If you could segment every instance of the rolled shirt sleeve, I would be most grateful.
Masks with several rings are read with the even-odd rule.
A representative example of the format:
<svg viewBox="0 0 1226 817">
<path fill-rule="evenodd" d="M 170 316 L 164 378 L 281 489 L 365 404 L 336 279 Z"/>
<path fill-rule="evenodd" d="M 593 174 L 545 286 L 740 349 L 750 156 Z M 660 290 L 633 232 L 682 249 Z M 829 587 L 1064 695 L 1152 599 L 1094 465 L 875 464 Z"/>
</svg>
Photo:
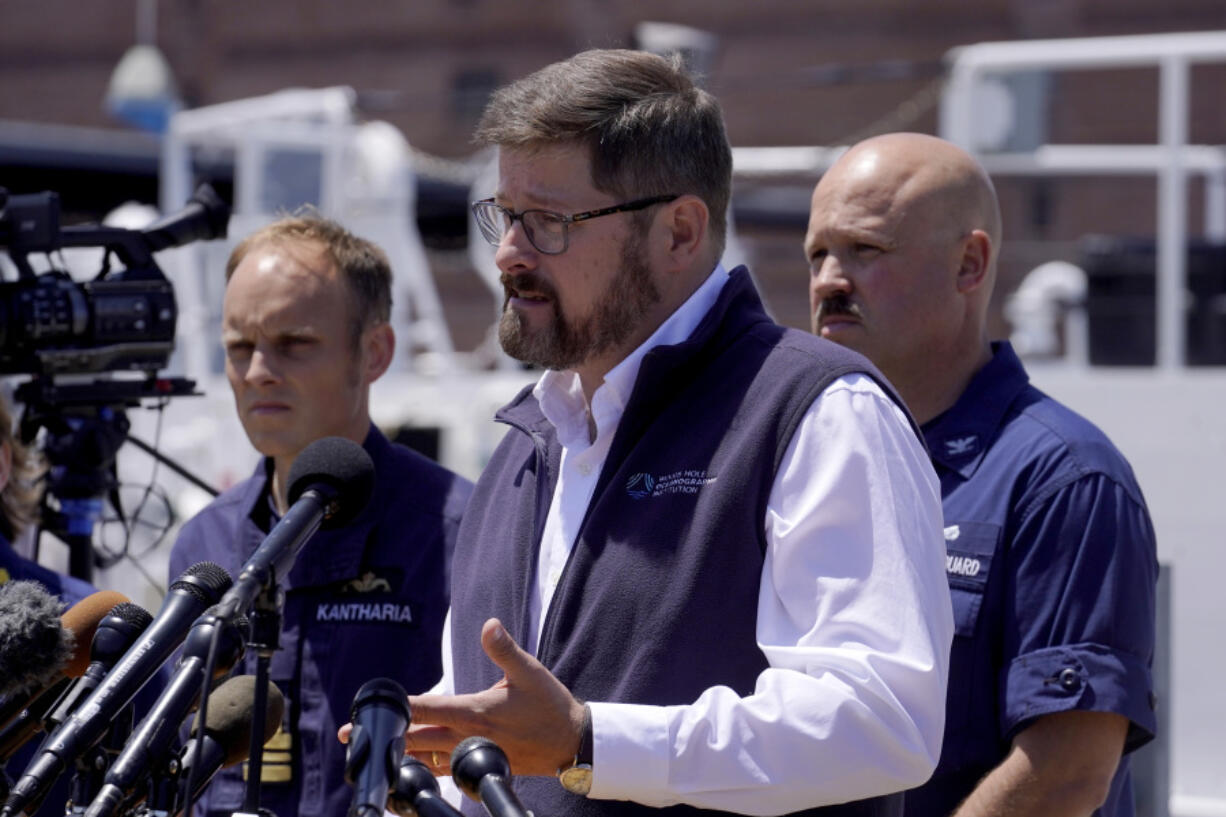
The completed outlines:
<svg viewBox="0 0 1226 817">
<path fill-rule="evenodd" d="M 946 575 L 939 486 L 926 453 L 903 413 L 869 376 L 855 375 L 838 379 L 815 400 L 790 443 L 773 484 L 765 521 L 767 548 L 761 579 L 756 629 L 758 644 L 771 666 L 759 675 L 753 694 L 742 698 L 727 687 L 711 687 L 693 704 L 664 707 L 593 702 L 594 770 L 591 798 L 632 800 L 656 807 L 680 803 L 750 814 L 776 814 L 875 796 L 915 786 L 929 778 L 940 754 L 953 619 Z"/>
<path fill-rule="evenodd" d="M 1156 562 L 1153 530 L 1146 509 L 1119 483 L 1103 473 L 1089 473 L 1056 488 L 1027 512 L 1013 541 L 1009 558 L 1015 562 L 1009 607 L 1005 610 L 1005 674 L 1001 687 L 1001 732 L 1011 737 L 1041 715 L 1071 710 L 1115 712 L 1131 720 L 1126 749 L 1135 749 L 1153 737 L 1156 728 L 1150 670 L 1154 641 Z"/>
</svg>

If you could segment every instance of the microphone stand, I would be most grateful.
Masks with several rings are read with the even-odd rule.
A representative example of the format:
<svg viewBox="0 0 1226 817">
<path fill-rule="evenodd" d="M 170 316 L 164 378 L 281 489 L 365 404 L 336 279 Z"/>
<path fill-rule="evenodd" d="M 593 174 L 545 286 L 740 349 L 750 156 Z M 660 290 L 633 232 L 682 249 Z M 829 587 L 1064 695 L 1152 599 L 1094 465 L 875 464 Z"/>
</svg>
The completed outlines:
<svg viewBox="0 0 1226 817">
<path fill-rule="evenodd" d="M 268 704 L 268 688 L 271 658 L 280 645 L 284 595 L 274 575 L 260 592 L 250 612 L 251 634 L 247 649 L 255 651 L 257 658 L 251 734 L 246 793 L 241 815 L 271 815 L 267 809 L 261 809 L 259 789 L 262 775 L 263 748 L 266 740 L 264 730 Z"/>
<path fill-rule="evenodd" d="M 32 443 L 41 427 L 48 431 L 40 447 L 50 466 L 46 479 L 46 488 L 40 507 L 42 523 L 35 531 L 35 555 L 37 559 L 39 535 L 44 530 L 68 545 L 69 575 L 91 582 L 95 566 L 107 567 L 120 557 L 105 561 L 93 549 L 93 535 L 107 499 L 120 511 L 116 457 L 124 441 L 129 441 L 214 497 L 220 492 L 145 442 L 131 436 L 126 409 L 141 407 L 146 400 L 198 395 L 192 379 L 148 377 L 142 381 L 97 379 L 91 383 L 60 383 L 50 375 L 35 377 L 17 387 L 13 396 L 25 406 L 19 423 L 22 442 Z M 58 509 L 47 501 L 50 496 L 58 500 Z"/>
<path fill-rule="evenodd" d="M 174 814 L 177 799 L 181 768 L 179 758 L 182 749 L 176 742 L 164 759 L 155 764 L 152 770 L 147 796 L 144 806 L 137 812 L 144 817 L 167 817 Z"/>
<path fill-rule="evenodd" d="M 134 721 L 133 705 L 129 704 L 123 708 L 99 744 L 81 755 L 75 762 L 76 770 L 70 789 L 71 793 L 66 815 L 83 815 L 104 784 L 105 776 L 112 761 L 122 750 L 132 732 Z"/>
</svg>

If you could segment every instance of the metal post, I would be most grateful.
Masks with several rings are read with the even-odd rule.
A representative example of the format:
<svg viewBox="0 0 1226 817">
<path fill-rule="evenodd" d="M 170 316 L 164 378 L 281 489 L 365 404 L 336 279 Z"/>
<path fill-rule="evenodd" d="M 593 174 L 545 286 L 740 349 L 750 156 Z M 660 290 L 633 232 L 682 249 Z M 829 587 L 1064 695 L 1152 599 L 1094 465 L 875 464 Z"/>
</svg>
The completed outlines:
<svg viewBox="0 0 1226 817">
<path fill-rule="evenodd" d="M 1157 241 L 1157 295 L 1156 312 L 1157 364 L 1162 369 L 1174 369 L 1182 366 L 1186 358 L 1185 300 L 1187 245 L 1187 181 L 1183 153 L 1188 134 L 1189 65 L 1186 56 L 1169 55 L 1162 59 L 1160 70 L 1160 142 L 1164 146 L 1166 160 L 1159 174 Z"/>
</svg>

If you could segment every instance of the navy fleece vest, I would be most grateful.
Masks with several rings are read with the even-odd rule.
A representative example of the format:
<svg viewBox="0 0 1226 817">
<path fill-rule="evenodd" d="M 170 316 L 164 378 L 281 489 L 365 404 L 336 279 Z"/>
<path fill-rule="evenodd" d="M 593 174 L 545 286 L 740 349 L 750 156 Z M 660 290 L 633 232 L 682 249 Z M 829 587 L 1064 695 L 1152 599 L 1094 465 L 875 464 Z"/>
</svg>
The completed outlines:
<svg viewBox="0 0 1226 817">
<path fill-rule="evenodd" d="M 840 375 L 864 371 L 892 390 L 864 358 L 832 343 L 776 325 L 765 313 L 746 270 L 737 269 L 689 341 L 651 350 L 645 357 L 584 520 L 543 625 L 538 657 L 579 699 L 661 705 L 691 703 L 710 686 L 725 685 L 747 696 L 767 663 L 755 642 L 755 618 L 765 543 L 765 509 L 777 467 L 804 413 L 822 390 Z M 480 627 L 488 617 L 498 616 L 518 642 L 525 643 L 528 606 L 540 538 L 556 480 L 561 447 L 528 388 L 498 414 L 512 426 L 482 474 L 462 523 L 456 551 L 452 597 L 454 673 L 457 693 L 478 692 L 501 678 L 479 646 Z M 537 815 L 635 815 L 658 811 L 632 802 L 589 800 L 565 792 L 554 778 L 516 778 L 521 798 Z M 895 813 L 894 798 L 835 807 L 838 813 L 867 814 Z M 699 810 L 675 806 L 677 814 Z"/>
</svg>

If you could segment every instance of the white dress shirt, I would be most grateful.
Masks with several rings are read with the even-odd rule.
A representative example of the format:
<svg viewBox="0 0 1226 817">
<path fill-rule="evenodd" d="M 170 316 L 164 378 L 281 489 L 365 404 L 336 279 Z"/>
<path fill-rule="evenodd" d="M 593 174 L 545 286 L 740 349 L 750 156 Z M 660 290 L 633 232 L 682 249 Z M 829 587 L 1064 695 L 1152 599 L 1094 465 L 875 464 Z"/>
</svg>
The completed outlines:
<svg viewBox="0 0 1226 817">
<path fill-rule="evenodd" d="M 756 639 L 770 666 L 759 675 L 754 693 L 743 698 L 727 687 L 711 687 L 694 703 L 666 707 L 591 701 L 594 743 L 592 798 L 629 800 L 660 807 L 680 803 L 749 814 L 777 814 L 868 797 L 919 785 L 930 776 L 939 756 L 944 723 L 945 691 L 953 623 L 945 566 L 939 485 L 927 455 L 902 412 L 869 376 L 852 374 L 835 380 L 812 404 L 791 441 L 775 477 L 763 522 L 767 543 L 756 614 Z M 533 390 L 563 449 L 559 474 L 540 545 L 528 649 L 535 653 L 544 616 L 585 513 L 644 354 L 653 347 L 684 342 L 713 305 L 728 277 L 722 265 L 647 341 L 608 373 L 591 400 L 596 439 L 589 437 L 588 411 L 576 373 L 546 372 Z M 451 693 L 450 633 L 444 632 L 444 677 L 434 691 Z"/>
</svg>

